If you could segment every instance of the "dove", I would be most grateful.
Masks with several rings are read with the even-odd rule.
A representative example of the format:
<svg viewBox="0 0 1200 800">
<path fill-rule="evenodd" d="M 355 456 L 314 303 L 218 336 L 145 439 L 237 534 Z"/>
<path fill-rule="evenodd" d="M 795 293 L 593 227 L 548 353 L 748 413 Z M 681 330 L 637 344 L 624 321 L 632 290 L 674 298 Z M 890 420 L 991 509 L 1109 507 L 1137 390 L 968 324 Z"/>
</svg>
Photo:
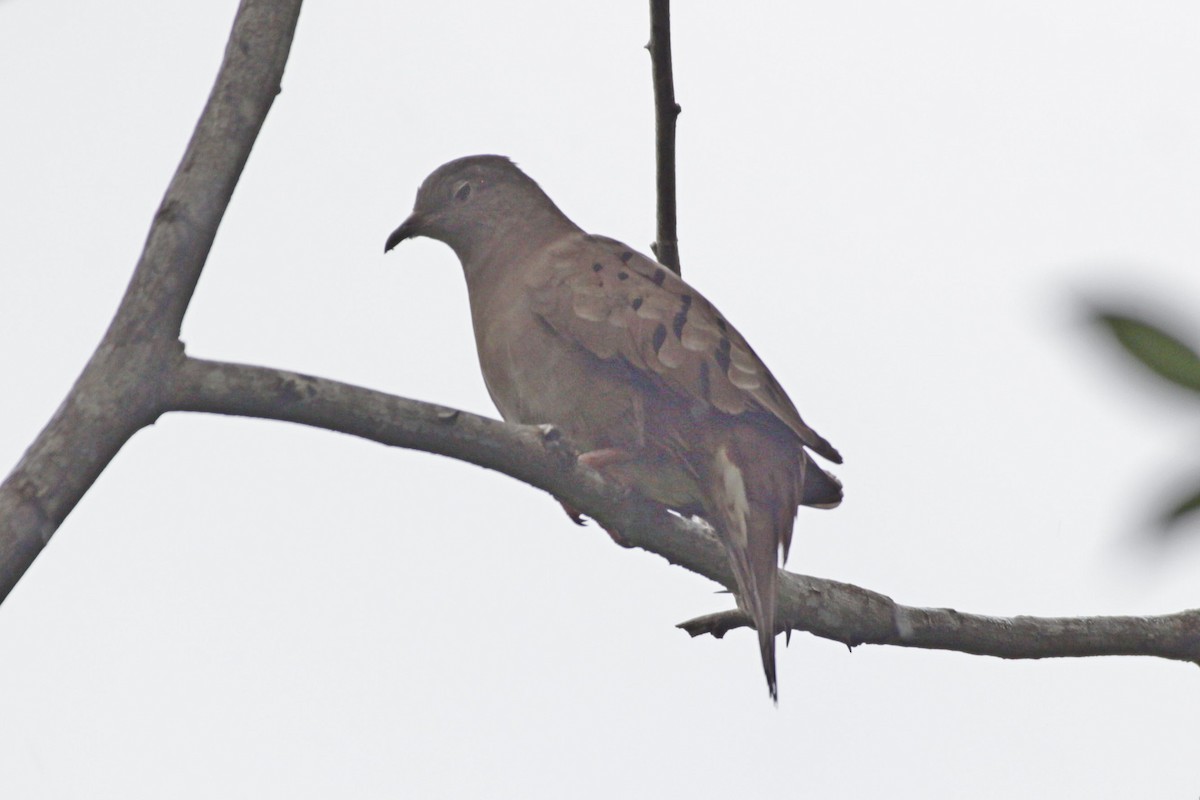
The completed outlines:
<svg viewBox="0 0 1200 800">
<path fill-rule="evenodd" d="M 757 628 L 762 664 L 771 697 L 778 702 L 775 647 L 777 582 L 781 551 L 786 562 L 798 506 L 832 508 L 842 501 L 842 484 L 815 461 L 809 451 L 838 464 L 840 453 L 804 422 L 784 390 L 744 338 L 707 299 L 668 268 L 616 240 L 586 233 L 562 212 L 538 185 L 505 156 L 476 154 L 438 166 L 419 187 L 412 213 L 386 240 L 385 253 L 406 239 L 423 236 L 446 243 L 460 259 L 466 281 L 479 363 L 488 392 L 505 421 L 555 426 L 582 451 L 578 459 L 620 486 L 679 513 L 703 518 L 715 531 L 728 556 L 739 605 Z"/>
</svg>

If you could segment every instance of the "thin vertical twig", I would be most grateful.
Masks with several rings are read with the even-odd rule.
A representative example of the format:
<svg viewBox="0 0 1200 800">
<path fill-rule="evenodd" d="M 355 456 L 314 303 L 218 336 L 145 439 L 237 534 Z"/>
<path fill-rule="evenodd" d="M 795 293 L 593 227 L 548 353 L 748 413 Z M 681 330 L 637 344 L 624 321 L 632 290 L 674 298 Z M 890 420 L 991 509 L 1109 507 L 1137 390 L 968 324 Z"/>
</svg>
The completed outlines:
<svg viewBox="0 0 1200 800">
<path fill-rule="evenodd" d="M 674 94 L 670 28 L 670 0 L 650 0 L 651 22 L 651 35 L 647 47 L 651 55 L 656 124 L 657 239 L 651 248 L 659 261 L 678 275 L 681 271 L 677 233 L 676 170 L 676 120 L 681 111 Z"/>
</svg>

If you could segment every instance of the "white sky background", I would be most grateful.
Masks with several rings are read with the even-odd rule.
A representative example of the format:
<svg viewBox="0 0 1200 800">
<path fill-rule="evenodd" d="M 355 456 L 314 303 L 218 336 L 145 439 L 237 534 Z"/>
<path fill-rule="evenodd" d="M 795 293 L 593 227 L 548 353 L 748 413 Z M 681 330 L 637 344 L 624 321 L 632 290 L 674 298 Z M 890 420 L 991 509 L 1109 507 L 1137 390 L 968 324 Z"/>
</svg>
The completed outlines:
<svg viewBox="0 0 1200 800">
<path fill-rule="evenodd" d="M 693 642 L 673 624 L 730 605 L 713 584 L 643 552 L 618 549 L 595 525 L 577 530 L 547 495 L 473 466 L 287 424 L 173 414 L 135 437 L 103 474 L 0 610 L 0 794 L 10 798 L 395 797 L 1194 797 L 1200 790 L 1200 697 L 1195 666 L 1145 659 L 1016 662 L 894 648 L 847 648 L 800 634 L 780 656 L 781 706 L 770 705 L 751 632 Z M 1200 6 L 1183 2 L 777 3 L 747 7 L 679 2 L 674 14 L 683 272 L 745 332 L 812 424 L 845 454 L 846 504 L 834 512 L 801 511 L 790 568 L 879 590 L 902 602 L 994 614 L 1156 614 L 1199 606 L 1200 535 L 1159 553 L 1134 545 L 1160 507 L 1197 475 L 1195 403 L 1146 379 L 1082 321 L 1082 296 L 1135 297 L 1169 308 L 1200 339 L 1200 101 Z M 581 226 L 647 250 L 653 235 L 653 126 L 645 2 L 341 3 L 307 4 L 283 85 L 228 212 L 183 329 L 191 354 L 293 369 L 494 415 L 476 365 L 461 272 L 450 249 L 425 239 L 381 253 L 427 172 L 453 157 L 487 151 L 513 156 Z M 0 456 L 8 469 L 61 401 L 109 321 L 219 66 L 235 2 L 0 2 L 0 366 L 9 384 L 0 401 Z"/>
</svg>

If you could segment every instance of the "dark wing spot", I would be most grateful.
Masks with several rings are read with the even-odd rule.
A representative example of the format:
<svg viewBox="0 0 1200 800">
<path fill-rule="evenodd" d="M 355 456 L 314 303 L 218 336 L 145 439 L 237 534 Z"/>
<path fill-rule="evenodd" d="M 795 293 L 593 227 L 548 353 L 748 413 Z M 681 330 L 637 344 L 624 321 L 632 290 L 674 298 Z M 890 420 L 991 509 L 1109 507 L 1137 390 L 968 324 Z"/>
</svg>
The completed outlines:
<svg viewBox="0 0 1200 800">
<path fill-rule="evenodd" d="M 688 318 L 689 309 L 692 302 L 692 295 L 686 294 L 681 296 L 681 309 L 675 316 L 673 320 L 673 330 L 676 338 L 681 339 L 683 330 Z"/>
<path fill-rule="evenodd" d="M 687 320 L 688 315 L 686 309 L 676 314 L 673 320 L 672 329 L 676 338 L 682 338 L 682 332 Z"/>
<path fill-rule="evenodd" d="M 657 286 L 662 286 L 664 282 L 666 274 L 665 270 L 659 267 L 655 272 L 651 279 Z"/>
<path fill-rule="evenodd" d="M 665 340 L 667 335 L 667 331 L 665 325 L 659 323 L 656 328 L 653 335 L 652 343 L 655 354 L 657 355 Z"/>
<path fill-rule="evenodd" d="M 620 255 L 620 260 L 624 263 L 628 263 L 631 259 L 634 254 L 630 251 L 625 251 Z"/>
<path fill-rule="evenodd" d="M 714 356 L 719 366 L 723 372 L 727 374 L 731 363 L 730 353 L 731 349 L 731 341 L 726 337 L 722 337 Z"/>
<path fill-rule="evenodd" d="M 629 274 L 624 271 L 620 271 L 618 274 L 618 279 L 623 281 L 629 278 Z"/>
<path fill-rule="evenodd" d="M 598 273 L 603 269 L 603 265 L 599 263 L 595 263 L 591 266 L 593 271 Z"/>
<path fill-rule="evenodd" d="M 642 297 L 638 297 L 633 300 L 631 304 L 633 310 L 637 311 L 642 305 L 644 301 Z"/>
<path fill-rule="evenodd" d="M 719 330 L 723 333 L 727 333 L 727 324 L 725 320 L 719 315 L 715 315 L 716 323 Z"/>
</svg>

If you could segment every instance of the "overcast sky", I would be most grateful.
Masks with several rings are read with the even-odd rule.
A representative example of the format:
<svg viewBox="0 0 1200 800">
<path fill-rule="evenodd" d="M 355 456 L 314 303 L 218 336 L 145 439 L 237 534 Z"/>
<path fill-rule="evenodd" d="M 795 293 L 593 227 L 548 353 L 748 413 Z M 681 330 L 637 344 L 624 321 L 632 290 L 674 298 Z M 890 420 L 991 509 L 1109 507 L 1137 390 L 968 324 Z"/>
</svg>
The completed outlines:
<svg viewBox="0 0 1200 800">
<path fill-rule="evenodd" d="M 768 702 L 752 632 L 693 642 L 674 624 L 730 605 L 713 584 L 641 551 L 620 550 L 594 525 L 579 530 L 544 493 L 472 466 L 288 424 L 171 414 L 127 443 L 0 609 L 0 795 L 13 798 L 400 797 L 1195 797 L 1200 791 L 1200 694 L 1196 666 L 1142 658 L 1010 663 L 952 653 L 841 645 L 799 634 L 779 657 L 781 705 Z M 1197 404 L 1136 371 L 1084 322 L 1084 298 L 1115 298 L 1169 311 L 1200 342 L 1200 5 L 1178 2 L 678 3 L 674 14 L 683 274 L 739 325 L 812 425 L 844 453 L 845 505 L 833 512 L 801 510 L 789 568 L 882 591 L 900 602 L 1000 615 L 1157 614 L 1200 605 L 1200 532 L 1163 551 L 1140 546 L 1157 511 L 1199 476 Z M 653 237 L 653 126 L 645 2 L 343 2 L 306 5 L 284 81 L 228 212 L 183 328 L 192 355 L 293 369 L 494 416 L 477 369 L 461 271 L 450 249 L 426 239 L 381 252 L 426 174 L 450 158 L 487 151 L 511 156 L 582 226 L 646 250 Z M 9 387 L 0 400 L 0 460 L 13 465 L 64 396 L 109 322 L 219 66 L 235 2 L 0 0 L 0 365 Z"/>
</svg>

